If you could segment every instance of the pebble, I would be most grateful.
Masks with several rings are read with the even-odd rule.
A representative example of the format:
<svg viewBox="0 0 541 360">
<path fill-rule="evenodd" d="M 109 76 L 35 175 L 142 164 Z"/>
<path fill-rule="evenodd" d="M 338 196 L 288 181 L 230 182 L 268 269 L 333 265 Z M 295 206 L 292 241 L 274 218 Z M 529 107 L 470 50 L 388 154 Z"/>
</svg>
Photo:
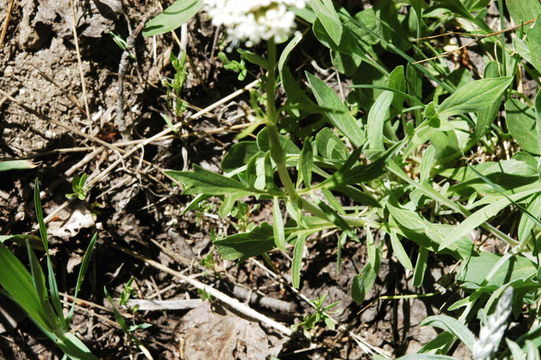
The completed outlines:
<svg viewBox="0 0 541 360">
<path fill-rule="evenodd" d="M 14 69 L 13 67 L 8 65 L 8 66 L 5 67 L 4 72 L 4 77 L 8 78 L 13 76 L 14 74 Z"/>
</svg>

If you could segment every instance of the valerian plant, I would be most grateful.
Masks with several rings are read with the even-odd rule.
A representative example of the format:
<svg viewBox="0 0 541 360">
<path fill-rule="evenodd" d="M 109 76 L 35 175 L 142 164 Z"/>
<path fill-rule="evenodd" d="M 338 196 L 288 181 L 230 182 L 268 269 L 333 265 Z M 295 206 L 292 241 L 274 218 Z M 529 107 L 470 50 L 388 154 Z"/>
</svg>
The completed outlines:
<svg viewBox="0 0 541 360">
<path fill-rule="evenodd" d="M 222 174 L 194 165 L 193 171 L 171 171 L 167 173 L 184 185 L 184 194 L 197 195 L 190 207 L 215 195 L 222 199 L 221 217 L 239 213 L 236 204 L 249 197 L 273 205 L 272 223 L 266 222 L 212 242 L 224 260 L 241 260 L 276 250 L 292 254 L 292 285 L 299 288 L 304 250 L 317 232 L 337 230 L 337 263 L 347 241 L 365 241 L 368 261 L 351 283 L 353 300 L 363 303 L 375 284 L 383 255 L 390 253 L 411 275 L 412 284 L 423 297 L 430 254 L 441 254 L 453 259 L 458 265 L 455 280 L 463 298 L 442 309 L 447 313 L 428 317 L 423 323 L 442 330 L 434 340 L 424 345 L 414 359 L 445 359 L 457 340 L 462 341 L 476 356 L 506 358 L 536 354 L 534 347 L 539 343 L 539 240 L 541 208 L 539 169 L 541 150 L 541 97 L 522 93 L 525 78 L 537 84 L 541 66 L 541 6 L 537 0 L 489 1 L 380 1 L 365 9 L 329 0 L 271 0 L 249 1 L 219 0 L 181 0 L 147 23 L 144 35 L 151 36 L 174 30 L 203 10 L 215 25 L 223 27 L 231 48 L 266 43 L 265 50 L 238 50 L 240 62 L 259 66 L 264 74 L 260 80 L 266 102 L 259 116 L 256 140 L 236 142 L 222 160 Z M 314 72 L 291 71 L 290 58 L 309 36 L 317 39 L 339 77 L 348 87 L 339 93 Z M 486 329 L 477 340 L 469 329 L 479 308 L 485 329 L 495 322 L 485 315 L 494 307 L 512 321 L 520 318 L 525 304 L 529 318 L 535 319 L 526 333 L 506 336 L 506 322 L 497 323 L 500 348 L 486 345 Z M 474 65 L 465 54 L 460 60 L 447 59 L 447 55 L 460 54 L 467 46 L 444 51 L 443 39 L 456 35 L 444 31 L 459 24 L 462 37 L 474 37 L 480 59 Z M 486 238 L 504 243 L 508 248 L 502 255 L 483 250 L 471 235 L 478 230 Z M 500 24 L 498 32 L 487 24 L 488 6 L 498 9 Z M 510 224 L 498 224 L 493 220 L 506 210 Z"/>
</svg>

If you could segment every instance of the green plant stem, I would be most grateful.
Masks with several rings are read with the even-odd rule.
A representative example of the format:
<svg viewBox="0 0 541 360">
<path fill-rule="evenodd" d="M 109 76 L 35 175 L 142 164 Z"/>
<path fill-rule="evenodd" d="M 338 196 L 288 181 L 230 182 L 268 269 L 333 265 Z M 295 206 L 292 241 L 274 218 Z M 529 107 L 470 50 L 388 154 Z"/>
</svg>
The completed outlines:
<svg viewBox="0 0 541 360">
<path fill-rule="evenodd" d="M 287 195 L 291 201 L 297 202 L 301 208 L 309 212 L 313 215 L 327 220 L 325 213 L 317 206 L 299 196 L 287 169 L 285 152 L 280 142 L 280 137 L 277 124 L 278 120 L 278 115 L 275 104 L 276 90 L 276 45 L 272 39 L 267 41 L 268 54 L 267 55 L 269 67 L 266 80 L 267 112 L 267 117 L 266 126 L 268 130 L 269 143 L 271 156 L 276 164 L 279 177 L 285 189 Z"/>
<path fill-rule="evenodd" d="M 295 187 L 287 170 L 286 163 L 285 153 L 279 140 L 279 134 L 277 126 L 278 115 L 275 104 L 276 86 L 276 76 L 275 72 L 276 66 L 276 45 L 272 39 L 267 42 L 268 52 L 268 60 L 269 66 L 266 81 L 267 109 L 267 124 L 271 156 L 276 163 L 279 176 L 281 181 L 285 188 L 287 194 L 293 199 L 298 197 Z"/>
</svg>

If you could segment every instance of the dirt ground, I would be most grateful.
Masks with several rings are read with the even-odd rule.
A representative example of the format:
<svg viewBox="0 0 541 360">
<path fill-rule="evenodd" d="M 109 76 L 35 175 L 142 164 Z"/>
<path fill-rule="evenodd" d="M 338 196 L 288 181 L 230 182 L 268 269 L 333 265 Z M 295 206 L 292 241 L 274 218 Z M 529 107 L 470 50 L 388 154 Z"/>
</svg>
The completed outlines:
<svg viewBox="0 0 541 360">
<path fill-rule="evenodd" d="M 124 39 L 146 19 L 160 11 L 159 2 L 105 0 L 94 1 L 16 0 L 0 55 L 0 159 L 29 158 L 40 165 L 32 170 L 4 173 L 0 185 L 0 235 L 35 232 L 35 213 L 31 197 L 35 178 L 41 181 L 43 206 L 48 217 L 56 271 L 62 292 L 72 293 L 77 268 L 90 238 L 97 230 L 99 240 L 77 308 L 73 328 L 100 359 L 143 359 L 143 354 L 117 324 L 104 295 L 104 287 L 117 299 L 131 278 L 131 299 L 164 300 L 206 299 L 207 295 L 161 270 L 122 251 L 126 248 L 211 286 L 243 302 L 252 295 L 251 308 L 290 327 L 314 311 L 305 300 L 325 295 L 327 304 L 339 302 L 332 315 L 341 326 L 334 331 L 319 323 L 309 338 L 299 330 L 289 338 L 260 322 L 255 322 L 217 300 L 184 302 L 185 308 L 150 310 L 121 309 L 129 324 L 151 324 L 132 333 L 156 359 L 263 359 L 274 355 L 282 359 L 370 359 L 364 350 L 367 345 L 394 357 L 417 350 L 436 335 L 434 329 L 415 325 L 453 299 L 453 295 L 422 299 L 377 301 L 378 296 L 413 292 L 407 285 L 410 277 L 392 256 L 384 259 L 375 290 L 364 304 L 354 304 L 349 293 L 351 281 L 367 260 L 362 242 L 346 245 L 343 268 L 336 270 L 336 234 L 319 234 L 311 239 L 305 262 L 300 296 L 274 274 L 289 278 L 290 260 L 279 254 L 270 254 L 275 269 L 270 270 L 259 257 L 240 264 L 221 260 L 211 248 L 210 233 L 234 234 L 237 219 L 221 220 L 217 215 L 218 201 L 181 215 L 191 197 L 185 196 L 163 174 L 163 169 L 189 169 L 194 163 L 216 171 L 224 152 L 233 144 L 236 133 L 248 124 L 249 95 L 245 92 L 192 120 L 190 116 L 248 84 L 253 78 L 238 82 L 236 75 L 223 69 L 217 59 L 216 30 L 201 16 L 190 23 L 188 45 L 189 75 L 181 96 L 190 104 L 182 117 L 175 117 L 167 103 L 167 94 L 161 80 L 174 74 L 168 57 L 179 52 L 178 42 L 170 34 L 153 38 L 136 37 L 135 59 L 130 61 L 124 81 L 123 108 L 127 131 L 121 132 L 116 118 L 119 95 L 119 65 L 122 52 L 108 32 L 114 32 Z M 62 359 L 62 355 L 9 300 L 0 296 L 0 359 Z M 86 172 L 95 183 L 86 201 L 68 201 L 65 196 L 71 191 L 72 177 Z M 174 123 L 184 122 L 179 132 L 171 132 L 139 148 L 140 143 L 168 128 L 160 114 L 166 114 Z M 432 281 L 442 277 L 448 258 L 432 258 Z M 267 219 L 270 213 L 269 207 L 254 210 L 255 219 Z M 4 20 L 9 0 L 0 0 L 1 15 Z M 25 260 L 24 249 L 13 248 Z M 122 155 L 137 147 L 131 156 Z"/>
</svg>

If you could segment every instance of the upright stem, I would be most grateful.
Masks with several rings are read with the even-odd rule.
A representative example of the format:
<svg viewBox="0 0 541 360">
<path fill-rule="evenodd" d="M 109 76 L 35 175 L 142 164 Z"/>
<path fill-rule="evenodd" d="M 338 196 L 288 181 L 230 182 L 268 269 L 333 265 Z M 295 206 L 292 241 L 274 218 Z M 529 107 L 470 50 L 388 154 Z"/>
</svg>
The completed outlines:
<svg viewBox="0 0 541 360">
<path fill-rule="evenodd" d="M 277 126 L 278 116 L 275 103 L 276 93 L 276 45 L 273 39 L 267 41 L 268 53 L 268 63 L 269 67 L 266 82 L 267 110 L 267 120 L 266 124 L 268 131 L 270 150 L 271 156 L 277 166 L 277 170 L 281 181 L 285 188 L 287 194 L 291 200 L 297 202 L 303 209 L 320 218 L 327 219 L 324 213 L 315 205 L 299 196 L 289 174 L 286 164 L 286 155 L 280 141 L 279 131 Z"/>
<path fill-rule="evenodd" d="M 277 124 L 278 116 L 275 103 L 276 89 L 276 76 L 275 72 L 276 64 L 276 45 L 273 39 L 267 41 L 268 49 L 268 61 L 269 67 L 266 82 L 267 108 L 267 124 L 271 156 L 276 164 L 280 179 L 285 188 L 287 194 L 293 199 L 299 198 L 286 166 L 286 156 L 279 139 L 280 139 Z"/>
</svg>

